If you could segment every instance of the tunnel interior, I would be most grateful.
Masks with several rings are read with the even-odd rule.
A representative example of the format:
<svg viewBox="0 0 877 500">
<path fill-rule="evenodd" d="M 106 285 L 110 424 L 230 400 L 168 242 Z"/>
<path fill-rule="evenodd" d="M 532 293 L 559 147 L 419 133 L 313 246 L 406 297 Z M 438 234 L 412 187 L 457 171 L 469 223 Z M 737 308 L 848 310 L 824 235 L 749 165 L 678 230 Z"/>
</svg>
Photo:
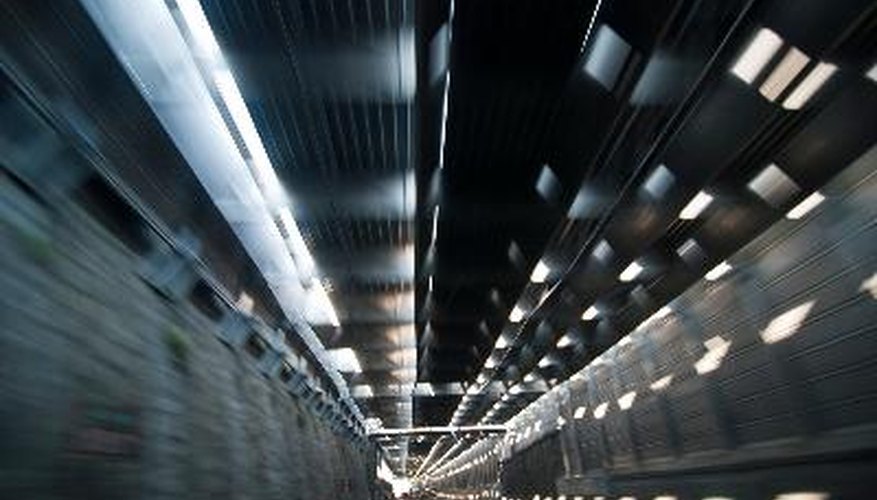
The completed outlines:
<svg viewBox="0 0 877 500">
<path fill-rule="evenodd" d="M 0 499 L 226 499 L 813 500 L 874 498 L 877 450 L 877 4 L 864 0 L 652 0 L 2 0 L 0 9 Z"/>
</svg>

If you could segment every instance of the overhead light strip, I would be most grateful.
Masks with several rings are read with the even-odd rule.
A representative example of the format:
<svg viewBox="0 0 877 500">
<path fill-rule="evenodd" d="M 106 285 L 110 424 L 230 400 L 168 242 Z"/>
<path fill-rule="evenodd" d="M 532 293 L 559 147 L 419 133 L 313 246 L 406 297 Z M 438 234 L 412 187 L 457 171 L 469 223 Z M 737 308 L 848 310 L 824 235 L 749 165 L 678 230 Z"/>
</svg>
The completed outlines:
<svg viewBox="0 0 877 500">
<path fill-rule="evenodd" d="M 444 80 L 444 85 L 442 101 L 442 111 L 440 133 L 439 156 L 439 169 L 443 169 L 445 164 L 445 149 L 449 108 L 449 95 L 451 79 L 451 70 L 450 66 L 451 56 L 451 47 L 453 35 L 453 24 L 455 5 L 455 0 L 451 0 L 449 8 L 448 27 L 448 38 L 447 36 L 448 52 L 447 67 Z"/>
<path fill-rule="evenodd" d="M 303 286 L 313 295 L 308 301 L 321 309 L 329 323 L 336 327 L 340 325 L 335 309 L 325 289 L 316 277 L 314 260 L 291 213 L 284 191 L 235 79 L 225 61 L 214 34 L 198 0 L 175 0 L 194 44 L 194 53 L 210 59 L 209 71 L 213 71 L 210 76 L 223 104 L 231 118 L 231 125 L 240 136 L 249 155 L 248 162 L 250 173 L 261 191 L 270 210 L 281 222 L 281 233 L 285 235 L 288 248 L 295 262 L 295 267 Z"/>
</svg>

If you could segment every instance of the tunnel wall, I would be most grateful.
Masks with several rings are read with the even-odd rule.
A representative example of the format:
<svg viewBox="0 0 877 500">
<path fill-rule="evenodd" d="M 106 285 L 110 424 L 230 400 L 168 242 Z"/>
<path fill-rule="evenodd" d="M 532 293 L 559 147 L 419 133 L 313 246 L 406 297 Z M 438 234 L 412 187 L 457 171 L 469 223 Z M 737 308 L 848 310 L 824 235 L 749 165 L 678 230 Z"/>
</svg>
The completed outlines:
<svg viewBox="0 0 877 500">
<path fill-rule="evenodd" d="M 78 189 L 58 189 L 73 165 L 52 165 L 53 176 L 27 179 L 17 177 L 18 162 L 59 161 L 54 153 L 14 142 L 4 135 L 0 173 L 0 449 L 0 498 L 33 499 L 117 499 L 156 498 L 309 499 L 369 499 L 374 450 L 329 425 L 317 407 L 296 398 L 279 378 L 259 369 L 265 345 L 235 348 L 222 342 L 217 334 L 222 322 L 191 293 L 179 300 L 150 285 L 143 277 L 150 264 L 136 243 L 149 240 L 125 217 L 119 204 L 101 204 Z"/>
<path fill-rule="evenodd" d="M 500 453 L 486 454 L 489 463 L 470 469 L 452 463 L 433 487 L 452 495 L 471 494 L 486 499 L 488 491 L 511 499 L 552 498 L 700 498 L 769 499 L 792 493 L 813 493 L 808 499 L 871 498 L 877 467 L 877 207 L 877 152 L 874 148 L 821 190 L 829 199 L 803 220 L 782 220 L 728 260 L 735 268 L 717 281 L 701 281 L 671 303 L 672 314 L 646 322 L 587 367 L 513 419 Z M 479 469 L 500 471 L 488 478 Z"/>
</svg>

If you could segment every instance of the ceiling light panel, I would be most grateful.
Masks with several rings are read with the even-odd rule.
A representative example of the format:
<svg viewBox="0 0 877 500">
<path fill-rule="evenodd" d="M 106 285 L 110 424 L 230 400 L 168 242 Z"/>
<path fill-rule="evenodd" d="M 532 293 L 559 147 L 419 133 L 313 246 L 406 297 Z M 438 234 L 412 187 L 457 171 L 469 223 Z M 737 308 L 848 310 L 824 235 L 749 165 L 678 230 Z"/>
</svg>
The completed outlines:
<svg viewBox="0 0 877 500">
<path fill-rule="evenodd" d="M 792 110 L 799 109 L 805 105 L 815 93 L 819 91 L 834 74 L 837 69 L 836 65 L 820 62 L 810 72 L 796 87 L 783 102 L 783 107 Z"/>
<path fill-rule="evenodd" d="M 534 283 L 544 283 L 549 275 L 551 271 L 550 267 L 545 264 L 543 260 L 537 261 L 537 263 L 532 272 L 530 277 L 530 281 Z"/>
<path fill-rule="evenodd" d="M 621 71 L 631 51 L 631 46 L 607 25 L 601 25 L 598 31 L 584 67 L 585 72 L 596 80 L 607 90 L 612 90 Z"/>
<path fill-rule="evenodd" d="M 640 275 L 643 270 L 643 268 L 638 262 L 634 261 L 625 268 L 619 276 L 619 279 L 624 282 L 629 282 L 634 280 Z"/>
<path fill-rule="evenodd" d="M 795 47 L 790 47 L 786 53 L 768 77 L 762 84 L 758 91 L 767 99 L 773 102 L 786 89 L 810 61 L 809 57 Z"/>
<path fill-rule="evenodd" d="M 782 205 L 795 194 L 799 191 L 797 184 L 784 172 L 775 164 L 770 164 L 752 179 L 747 185 L 748 189 L 757 195 L 770 205 L 776 208 Z"/>
<path fill-rule="evenodd" d="M 713 196 L 703 191 L 699 191 L 692 199 L 682 210 L 679 214 L 679 218 L 685 220 L 690 220 L 695 219 L 700 216 L 705 209 L 713 202 Z"/>
<path fill-rule="evenodd" d="M 523 318 L 525 313 L 523 309 L 522 309 L 516 304 L 508 316 L 509 321 L 513 323 L 519 323 Z"/>
<path fill-rule="evenodd" d="M 747 47 L 732 67 L 730 72 L 748 84 L 751 84 L 759 75 L 767 64 L 775 55 L 781 47 L 783 43 L 782 39 L 774 32 L 767 28 L 761 28 L 753 38 Z"/>
<path fill-rule="evenodd" d="M 711 281 L 717 280 L 728 272 L 732 270 L 732 266 L 725 261 L 723 261 L 708 272 L 704 276 L 706 280 Z"/>
<path fill-rule="evenodd" d="M 799 219 L 803 217 L 823 202 L 825 198 L 822 194 L 817 191 L 806 198 L 793 208 L 786 214 L 786 218 L 794 220 Z"/>
<path fill-rule="evenodd" d="M 595 305 L 590 305 L 584 312 L 581 317 L 584 321 L 589 321 L 595 318 L 599 315 L 600 311 Z"/>
</svg>

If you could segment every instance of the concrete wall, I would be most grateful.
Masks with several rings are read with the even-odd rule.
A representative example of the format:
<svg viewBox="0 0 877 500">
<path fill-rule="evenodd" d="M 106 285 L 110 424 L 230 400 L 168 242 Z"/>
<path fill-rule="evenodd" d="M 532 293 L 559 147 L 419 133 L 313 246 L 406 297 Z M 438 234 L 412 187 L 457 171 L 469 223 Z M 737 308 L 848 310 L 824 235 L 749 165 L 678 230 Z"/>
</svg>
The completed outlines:
<svg viewBox="0 0 877 500">
<path fill-rule="evenodd" d="M 139 277 L 145 259 L 124 244 L 88 211 L 74 189 L 67 198 L 47 189 L 55 179 L 28 185 L 13 176 L 15 155 L 4 154 L 0 178 L 0 477 L 0 498 L 33 499 L 209 499 L 369 499 L 368 449 L 357 447 L 341 432 L 335 433 L 308 407 L 295 399 L 277 377 L 264 377 L 251 353 L 227 347 L 216 336 L 218 325 L 189 300 L 173 301 L 158 293 Z"/>
</svg>

